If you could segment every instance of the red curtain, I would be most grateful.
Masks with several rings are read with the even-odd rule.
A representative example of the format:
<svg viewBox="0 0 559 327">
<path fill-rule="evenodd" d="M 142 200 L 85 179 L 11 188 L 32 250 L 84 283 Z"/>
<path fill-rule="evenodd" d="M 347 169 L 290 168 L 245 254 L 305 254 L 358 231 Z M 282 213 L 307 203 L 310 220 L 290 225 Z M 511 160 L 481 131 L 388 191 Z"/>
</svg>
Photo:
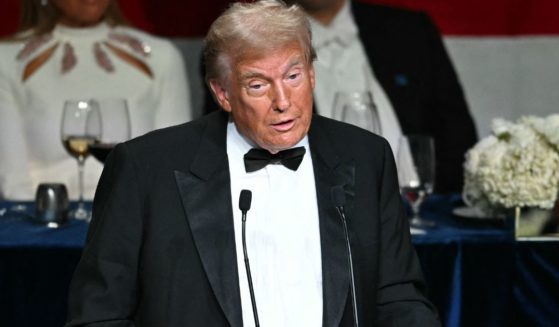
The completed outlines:
<svg viewBox="0 0 559 327">
<path fill-rule="evenodd" d="M 555 0 L 362 0 L 366 2 L 381 3 L 420 10 L 428 12 L 445 35 L 526 35 L 559 34 L 559 1 Z"/>
<path fill-rule="evenodd" d="M 555 0 L 403 0 L 360 0 L 367 2 L 376 2 L 426 11 L 431 15 L 443 33 L 447 35 L 506 35 L 559 34 L 559 1 Z M 227 6 L 230 0 L 118 0 L 124 12 L 133 25 L 158 35 L 181 37 L 203 36 L 211 23 Z M 17 26 L 19 15 L 19 0 L 2 0 L 0 15 L 0 36 L 4 36 L 14 32 Z"/>
<path fill-rule="evenodd" d="M 0 11 L 0 37 L 8 35 L 12 33 L 16 30 L 19 19 L 19 0 L 2 0 L 2 4 L 0 6 L 2 8 Z"/>
</svg>

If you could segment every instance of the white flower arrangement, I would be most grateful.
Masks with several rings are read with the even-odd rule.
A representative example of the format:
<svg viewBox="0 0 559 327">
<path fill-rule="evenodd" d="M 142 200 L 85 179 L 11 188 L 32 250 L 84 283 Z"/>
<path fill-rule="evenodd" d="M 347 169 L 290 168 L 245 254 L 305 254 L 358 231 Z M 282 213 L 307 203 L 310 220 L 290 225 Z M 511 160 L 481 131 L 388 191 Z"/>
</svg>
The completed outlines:
<svg viewBox="0 0 559 327">
<path fill-rule="evenodd" d="M 511 122 L 500 119 L 494 119 L 492 126 L 493 134 L 483 139 L 466 153 L 465 170 L 463 196 L 466 203 L 490 214 L 503 208 L 524 207 L 537 207 L 545 209 L 552 208 L 557 198 L 559 191 L 559 113 L 543 118 L 529 116 L 520 118 L 517 122 Z"/>
</svg>

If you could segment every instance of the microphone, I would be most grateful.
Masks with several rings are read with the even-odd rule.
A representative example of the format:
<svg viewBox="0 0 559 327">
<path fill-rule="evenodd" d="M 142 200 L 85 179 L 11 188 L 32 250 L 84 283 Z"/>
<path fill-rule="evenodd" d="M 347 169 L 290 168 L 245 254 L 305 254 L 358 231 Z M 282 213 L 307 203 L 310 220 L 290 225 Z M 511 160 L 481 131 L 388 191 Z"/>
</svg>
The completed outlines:
<svg viewBox="0 0 559 327">
<path fill-rule="evenodd" d="M 332 201 L 337 210 L 340 217 L 343 225 L 347 251 L 348 253 L 348 267 L 350 276 L 351 296 L 353 313 L 354 321 L 354 326 L 356 327 L 359 325 L 358 321 L 357 306 L 354 276 L 352 255 L 350 242 L 346 219 L 344 207 L 346 202 L 345 192 L 342 185 L 338 185 L 331 188 L 331 195 Z"/>
<path fill-rule="evenodd" d="M 239 208 L 242 213 L 242 242 L 244 258 L 245 265 L 248 282 L 253 312 L 255 324 L 256 327 L 260 327 L 259 322 L 252 280 L 249 261 L 247 252 L 246 243 L 246 235 L 245 231 L 246 223 L 246 217 L 248 210 L 250 210 L 252 198 L 252 192 L 245 189 L 241 191 L 239 199 Z"/>
<path fill-rule="evenodd" d="M 249 190 L 245 189 L 241 191 L 239 199 L 239 208 L 242 212 L 243 221 L 247 220 L 246 219 L 246 214 L 248 210 L 250 210 L 252 198 L 252 192 Z"/>
</svg>

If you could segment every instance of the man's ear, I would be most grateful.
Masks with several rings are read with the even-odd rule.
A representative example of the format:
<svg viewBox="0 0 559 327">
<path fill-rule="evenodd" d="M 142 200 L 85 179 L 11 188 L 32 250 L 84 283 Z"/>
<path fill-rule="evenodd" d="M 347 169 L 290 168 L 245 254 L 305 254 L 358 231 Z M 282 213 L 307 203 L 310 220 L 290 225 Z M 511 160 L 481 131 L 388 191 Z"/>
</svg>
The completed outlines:
<svg viewBox="0 0 559 327">
<path fill-rule="evenodd" d="M 223 109 L 228 112 L 231 112 L 231 107 L 227 90 L 217 81 L 217 80 L 213 79 L 209 81 L 210 87 L 213 93 L 215 98 Z"/>
<path fill-rule="evenodd" d="M 314 90 L 315 86 L 315 74 L 314 67 L 311 63 L 311 66 L 309 70 L 309 75 L 312 89 Z"/>
</svg>

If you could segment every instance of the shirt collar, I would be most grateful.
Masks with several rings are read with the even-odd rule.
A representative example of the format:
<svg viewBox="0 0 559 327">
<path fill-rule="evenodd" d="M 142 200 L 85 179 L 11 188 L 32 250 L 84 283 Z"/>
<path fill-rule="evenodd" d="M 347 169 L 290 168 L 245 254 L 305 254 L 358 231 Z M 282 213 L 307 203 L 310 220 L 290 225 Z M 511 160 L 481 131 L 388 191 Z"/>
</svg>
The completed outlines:
<svg viewBox="0 0 559 327">
<path fill-rule="evenodd" d="M 343 46 L 349 45 L 358 35 L 358 29 L 350 9 L 350 1 L 346 1 L 341 9 L 327 27 L 310 16 L 309 19 L 313 35 L 313 44 L 316 49 L 329 45 L 331 43 L 336 42 Z"/>
</svg>

